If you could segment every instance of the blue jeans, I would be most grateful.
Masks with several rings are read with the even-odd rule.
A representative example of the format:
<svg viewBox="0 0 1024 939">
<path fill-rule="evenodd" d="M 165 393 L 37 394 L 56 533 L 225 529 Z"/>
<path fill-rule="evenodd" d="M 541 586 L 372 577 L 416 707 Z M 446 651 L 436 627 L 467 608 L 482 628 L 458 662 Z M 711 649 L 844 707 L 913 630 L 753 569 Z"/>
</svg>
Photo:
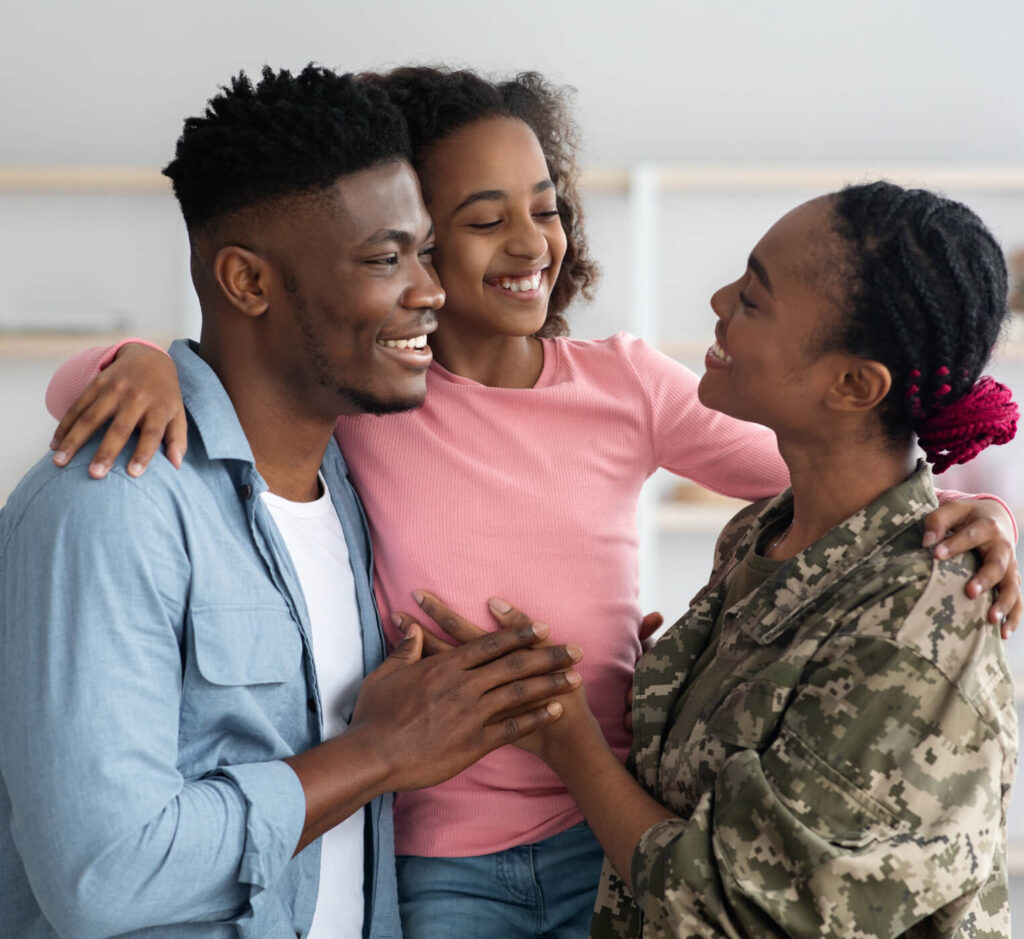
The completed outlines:
<svg viewBox="0 0 1024 939">
<path fill-rule="evenodd" d="M 586 823 L 582 823 L 536 844 L 518 846 L 487 855 L 470 857 L 435 857 L 401 856 L 396 858 L 401 918 L 405 939 L 582 939 L 588 935 L 604 853 Z"/>
</svg>

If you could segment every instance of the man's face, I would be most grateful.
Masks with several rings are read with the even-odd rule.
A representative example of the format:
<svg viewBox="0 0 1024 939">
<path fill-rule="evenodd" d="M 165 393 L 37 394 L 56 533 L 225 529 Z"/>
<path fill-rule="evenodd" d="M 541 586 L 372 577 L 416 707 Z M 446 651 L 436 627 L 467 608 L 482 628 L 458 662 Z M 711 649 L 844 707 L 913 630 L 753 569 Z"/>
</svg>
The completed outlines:
<svg viewBox="0 0 1024 939">
<path fill-rule="evenodd" d="M 327 199 L 312 199 L 290 210 L 270 253 L 280 272 L 283 289 L 274 297 L 267 314 L 274 318 L 267 340 L 278 347 L 267 351 L 283 366 L 288 387 L 329 414 L 386 413 L 421 406 L 426 393 L 425 374 L 432 356 L 425 337 L 436 328 L 436 313 L 444 296 L 432 267 L 432 226 L 422 200 L 417 179 L 409 164 L 396 162 L 339 178 Z"/>
</svg>

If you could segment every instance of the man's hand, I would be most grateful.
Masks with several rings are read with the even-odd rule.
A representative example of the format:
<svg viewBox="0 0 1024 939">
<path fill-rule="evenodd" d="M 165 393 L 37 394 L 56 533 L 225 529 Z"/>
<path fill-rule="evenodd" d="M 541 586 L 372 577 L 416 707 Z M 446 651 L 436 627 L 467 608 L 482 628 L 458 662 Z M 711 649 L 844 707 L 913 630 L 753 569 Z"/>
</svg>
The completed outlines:
<svg viewBox="0 0 1024 939">
<path fill-rule="evenodd" d="M 570 668 L 581 656 L 579 648 L 556 645 L 532 648 L 547 636 L 547 627 L 527 625 L 484 634 L 445 654 L 423 659 L 424 630 L 412 621 L 406 628 L 406 636 L 383 663 L 364 680 L 348 730 L 316 747 L 284 759 L 300 780 L 306 800 L 306 818 L 296 853 L 383 792 L 427 787 L 445 781 L 494 749 L 513 742 L 558 719 L 564 710 L 559 698 L 580 684 L 579 675 Z"/>
<path fill-rule="evenodd" d="M 430 616 L 447 635 L 460 642 L 471 642 L 495 633 L 489 633 L 454 612 L 435 596 L 424 591 L 417 591 L 413 594 L 422 610 Z M 538 650 L 550 646 L 546 638 L 549 628 L 546 624 L 532 621 L 529 616 L 501 599 L 493 598 L 487 602 L 492 615 L 501 628 L 498 632 L 531 630 L 540 637 L 535 644 Z M 588 708 L 584 691 L 577 672 L 568 672 L 567 677 L 575 693 L 564 695 L 556 702 L 564 707 L 564 713 L 558 723 L 566 722 L 564 734 L 578 733 L 578 721 L 585 721 L 597 728 L 596 722 Z M 564 731 L 561 727 L 557 735 L 552 727 L 550 731 L 544 729 L 550 722 L 538 726 L 537 732 L 524 735 L 516 741 L 516 745 L 544 759 L 552 747 L 557 747 L 556 738 Z M 398 614 L 393 620 L 402 632 L 419 625 L 407 614 Z M 521 708 L 517 707 L 498 716 L 497 720 L 517 719 Z M 432 637 L 432 648 L 434 652 L 450 648 L 441 638 Z M 579 660 L 583 653 L 576 645 L 565 647 Z M 604 740 L 598 728 L 598 736 Z"/>
<path fill-rule="evenodd" d="M 428 787 L 451 777 L 491 750 L 519 740 L 559 717 L 564 709 L 556 698 L 580 686 L 580 676 L 570 668 L 583 655 L 577 646 L 538 645 L 547 635 L 547 626 L 523 620 L 495 632 L 461 631 L 462 645 L 445 654 L 422 658 L 425 633 L 413 620 L 405 624 L 405 637 L 384 663 L 367 677 L 358 697 L 349 732 L 367 730 L 370 742 L 376 741 L 389 770 L 389 788 L 398 790 Z M 441 603 L 425 596 L 423 607 L 440 611 Z"/>
</svg>

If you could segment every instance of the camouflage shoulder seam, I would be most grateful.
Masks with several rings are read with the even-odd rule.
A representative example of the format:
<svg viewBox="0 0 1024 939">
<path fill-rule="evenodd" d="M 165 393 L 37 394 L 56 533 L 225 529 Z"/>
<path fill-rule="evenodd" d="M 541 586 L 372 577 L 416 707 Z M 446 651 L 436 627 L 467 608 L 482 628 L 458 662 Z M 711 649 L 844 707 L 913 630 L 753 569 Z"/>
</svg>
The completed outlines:
<svg viewBox="0 0 1024 939">
<path fill-rule="evenodd" d="M 901 620 L 904 626 L 899 633 L 874 636 L 878 639 L 913 656 L 940 677 L 970 709 L 990 733 L 995 737 L 1001 739 L 1000 727 L 984 714 L 977 700 L 969 694 L 963 682 L 949 672 L 936 655 L 926 653 L 920 644 L 909 641 L 906 637 L 906 625 L 919 617 L 931 623 L 934 617 L 925 610 L 929 604 L 935 606 L 942 602 L 936 597 L 947 598 L 951 596 L 949 588 L 938 583 L 943 574 L 948 574 L 951 563 L 959 560 L 954 558 L 947 561 L 932 560 L 928 578 L 923 581 L 916 579 L 903 584 L 886 596 L 889 601 L 902 594 L 909 597 L 916 593 L 913 603 Z M 970 599 L 963 593 L 962 603 L 976 605 L 978 621 L 985 622 L 985 610 L 979 605 L 981 598 Z M 856 630 L 857 624 L 870 605 L 860 608 L 852 625 L 856 635 L 867 640 L 868 636 Z M 993 680 L 978 688 L 979 693 L 986 691 L 999 681 L 1001 676 L 996 675 Z M 953 596 L 954 602 L 960 602 L 959 594 L 965 582 L 958 581 L 955 586 L 957 596 Z"/>
</svg>

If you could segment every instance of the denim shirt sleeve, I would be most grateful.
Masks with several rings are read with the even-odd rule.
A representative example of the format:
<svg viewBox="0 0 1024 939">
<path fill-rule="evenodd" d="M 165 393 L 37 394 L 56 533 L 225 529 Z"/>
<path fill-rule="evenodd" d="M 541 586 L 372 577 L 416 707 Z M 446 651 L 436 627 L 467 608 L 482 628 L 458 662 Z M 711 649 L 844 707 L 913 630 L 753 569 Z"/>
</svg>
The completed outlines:
<svg viewBox="0 0 1024 939">
<path fill-rule="evenodd" d="M 11 802 L 11 833 L 40 909 L 58 932 L 83 936 L 119 934 L 157 924 L 228 919 L 250 914 L 264 890 L 282 875 L 301 833 L 305 812 L 302 788 L 290 767 L 279 761 L 228 767 L 188 780 L 177 769 L 182 681 L 182 625 L 191 577 L 190 562 L 173 502 L 152 485 L 128 478 L 119 466 L 102 483 L 85 479 L 85 467 L 73 465 L 60 473 L 33 472 L 42 478 L 35 491 L 7 505 L 0 530 L 0 771 Z"/>
</svg>

